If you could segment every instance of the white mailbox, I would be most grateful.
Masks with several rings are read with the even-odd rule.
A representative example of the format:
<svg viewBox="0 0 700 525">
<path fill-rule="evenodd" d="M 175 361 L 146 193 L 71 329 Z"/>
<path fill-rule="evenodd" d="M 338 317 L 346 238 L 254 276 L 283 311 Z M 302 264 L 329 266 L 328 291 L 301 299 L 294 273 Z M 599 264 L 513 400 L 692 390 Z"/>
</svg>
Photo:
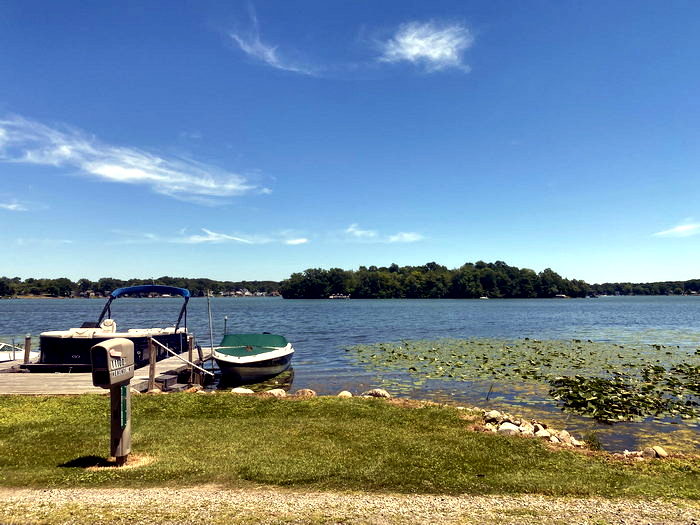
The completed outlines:
<svg viewBox="0 0 700 525">
<path fill-rule="evenodd" d="M 132 341 L 125 338 L 113 338 L 93 346 L 90 351 L 92 366 L 92 373 L 93 385 L 110 390 L 110 401 L 111 455 L 115 457 L 118 467 L 126 464 L 128 456 L 131 450 L 131 394 L 129 384 L 134 375 L 134 345 Z"/>
<path fill-rule="evenodd" d="M 99 387 L 106 388 L 127 383 L 134 377 L 134 346 L 133 341 L 123 338 L 113 338 L 93 346 L 90 352 L 93 372 L 92 373 L 93 385 Z"/>
</svg>

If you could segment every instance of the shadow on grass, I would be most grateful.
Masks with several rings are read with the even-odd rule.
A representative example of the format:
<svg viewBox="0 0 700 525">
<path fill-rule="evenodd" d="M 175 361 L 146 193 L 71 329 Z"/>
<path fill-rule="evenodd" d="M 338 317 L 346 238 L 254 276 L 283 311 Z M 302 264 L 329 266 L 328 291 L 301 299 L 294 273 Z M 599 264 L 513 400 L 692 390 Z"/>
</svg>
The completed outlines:
<svg viewBox="0 0 700 525">
<path fill-rule="evenodd" d="M 58 467 L 69 468 L 79 468 L 102 467 L 116 467 L 116 461 L 110 461 L 106 458 L 98 456 L 91 455 L 89 456 L 83 456 L 58 465 Z"/>
</svg>

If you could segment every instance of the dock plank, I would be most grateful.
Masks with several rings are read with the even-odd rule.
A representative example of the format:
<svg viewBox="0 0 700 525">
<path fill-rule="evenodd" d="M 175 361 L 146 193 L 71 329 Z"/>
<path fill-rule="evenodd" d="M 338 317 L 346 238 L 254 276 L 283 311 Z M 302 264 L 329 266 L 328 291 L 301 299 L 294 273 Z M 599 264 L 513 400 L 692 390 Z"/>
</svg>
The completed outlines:
<svg viewBox="0 0 700 525">
<path fill-rule="evenodd" d="M 0 378 L 0 395 L 24 394 L 41 395 L 56 395 L 90 393 L 103 394 L 109 390 L 92 386 L 92 373 L 1 373 Z M 175 356 L 156 362 L 156 376 L 168 373 L 178 373 L 186 369 L 188 365 Z M 147 365 L 136 370 L 131 385 L 137 389 L 143 389 L 143 384 L 148 382 L 149 367 Z M 203 348 L 203 353 L 206 361 L 210 354 L 210 348 Z M 186 359 L 187 351 L 179 355 Z M 201 365 L 197 359 L 195 363 Z"/>
</svg>

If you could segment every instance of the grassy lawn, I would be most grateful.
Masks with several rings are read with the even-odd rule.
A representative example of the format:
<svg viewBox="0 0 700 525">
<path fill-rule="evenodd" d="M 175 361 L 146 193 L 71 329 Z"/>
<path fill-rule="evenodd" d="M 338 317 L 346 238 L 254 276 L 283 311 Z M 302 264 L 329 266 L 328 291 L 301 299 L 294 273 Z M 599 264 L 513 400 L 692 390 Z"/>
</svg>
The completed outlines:
<svg viewBox="0 0 700 525">
<path fill-rule="evenodd" d="M 362 490 L 392 492 L 498 494 L 537 493 L 550 495 L 666 497 L 700 499 L 700 460 L 672 459 L 630 464 L 564 450 L 553 452 L 536 440 L 473 432 L 456 409 L 445 407 L 404 408 L 382 400 L 322 398 L 291 400 L 222 394 L 210 395 L 173 394 L 158 396 L 133 396 L 133 456 L 149 457 L 152 461 L 136 468 L 85 468 L 90 457 L 107 457 L 109 450 L 108 397 L 92 395 L 53 397 L 0 396 L 0 487 L 188 486 L 203 483 L 240 487 L 262 484 L 321 490 Z"/>
</svg>

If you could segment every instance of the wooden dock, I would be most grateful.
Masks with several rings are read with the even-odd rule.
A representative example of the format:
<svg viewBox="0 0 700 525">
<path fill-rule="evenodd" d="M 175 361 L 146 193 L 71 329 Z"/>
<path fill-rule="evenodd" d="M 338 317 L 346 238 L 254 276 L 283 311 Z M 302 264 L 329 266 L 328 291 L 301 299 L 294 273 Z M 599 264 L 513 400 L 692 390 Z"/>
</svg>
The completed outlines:
<svg viewBox="0 0 700 525">
<path fill-rule="evenodd" d="M 110 392 L 108 390 L 92 386 L 92 373 L 0 373 L 0 395 L 24 394 L 33 395 L 56 395 L 89 393 L 104 394 Z M 174 356 L 157 362 L 155 376 L 176 375 L 188 369 L 188 364 Z M 149 378 L 149 365 L 136 369 L 130 387 L 140 391 L 147 391 Z M 20 360 L 0 363 L 0 372 L 21 364 Z M 204 359 L 208 359 L 210 354 L 210 348 L 204 346 L 202 350 Z M 183 352 L 180 357 L 187 359 L 189 352 Z M 201 365 L 200 360 L 196 359 L 195 364 Z"/>
</svg>

